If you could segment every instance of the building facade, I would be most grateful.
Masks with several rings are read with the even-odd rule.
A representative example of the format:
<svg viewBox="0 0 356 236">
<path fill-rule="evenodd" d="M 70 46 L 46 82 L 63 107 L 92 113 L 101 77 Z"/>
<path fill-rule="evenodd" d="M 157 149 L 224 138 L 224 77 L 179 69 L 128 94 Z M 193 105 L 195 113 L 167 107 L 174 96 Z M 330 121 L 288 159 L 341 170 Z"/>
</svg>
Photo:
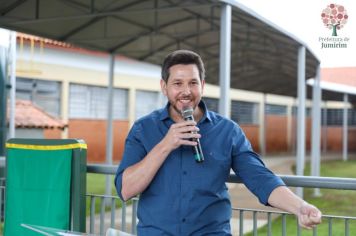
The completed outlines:
<svg viewBox="0 0 356 236">
<path fill-rule="evenodd" d="M 107 103 L 108 99 L 107 92 L 109 69 L 109 58 L 107 54 L 80 49 L 64 44 L 59 45 L 52 41 L 45 42 L 40 38 L 24 36 L 20 36 L 18 42 L 16 80 L 16 94 L 17 98 L 31 101 L 52 115 L 63 119 L 68 125 L 67 131 L 52 130 L 46 131 L 46 138 L 77 138 L 84 139 L 88 145 L 88 162 L 105 162 L 106 138 L 106 119 L 108 111 Z M 297 102 L 296 98 L 241 90 L 231 88 L 231 119 L 239 123 L 250 140 L 255 150 L 265 155 L 274 154 L 293 154 L 296 147 L 296 125 Z M 160 67 L 117 56 L 115 60 L 113 103 L 113 156 L 114 162 L 120 161 L 122 155 L 125 139 L 130 128 L 136 119 L 152 111 L 165 105 L 167 99 L 160 93 Z M 337 152 L 342 150 L 342 113 L 343 104 L 338 102 L 323 102 L 322 135 L 321 145 L 323 150 Z M 204 95 L 204 99 L 210 110 L 217 111 L 220 90 L 218 86 L 206 84 Z M 356 110 L 350 106 L 349 117 L 349 151 L 356 151 Z M 307 101 L 307 129 L 306 148 L 310 148 L 311 125 L 310 110 L 311 101 Z"/>
</svg>

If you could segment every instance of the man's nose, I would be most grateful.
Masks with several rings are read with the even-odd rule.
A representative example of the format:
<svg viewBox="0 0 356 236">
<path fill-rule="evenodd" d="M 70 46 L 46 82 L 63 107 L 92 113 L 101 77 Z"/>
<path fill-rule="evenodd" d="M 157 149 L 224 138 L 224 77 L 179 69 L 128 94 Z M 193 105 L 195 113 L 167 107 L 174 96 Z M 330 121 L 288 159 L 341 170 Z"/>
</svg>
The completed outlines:
<svg viewBox="0 0 356 236">
<path fill-rule="evenodd" d="M 183 85 L 182 88 L 182 92 L 185 96 L 186 95 L 191 93 L 190 86 L 188 85 Z"/>
</svg>

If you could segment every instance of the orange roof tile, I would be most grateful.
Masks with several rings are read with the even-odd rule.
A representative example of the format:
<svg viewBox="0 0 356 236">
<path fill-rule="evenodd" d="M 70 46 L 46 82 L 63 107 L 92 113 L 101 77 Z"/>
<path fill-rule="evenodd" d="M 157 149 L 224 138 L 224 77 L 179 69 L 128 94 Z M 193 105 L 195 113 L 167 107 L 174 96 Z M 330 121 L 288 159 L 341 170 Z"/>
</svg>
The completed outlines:
<svg viewBox="0 0 356 236">
<path fill-rule="evenodd" d="M 23 100 L 16 100 L 15 117 L 15 124 L 16 128 L 33 128 L 52 129 L 54 128 L 63 129 L 69 125 L 60 120 L 50 115 L 40 108 L 35 105 L 29 101 Z M 9 111 L 9 105 L 7 110 Z"/>
<path fill-rule="evenodd" d="M 17 39 L 20 44 L 23 42 L 33 41 L 35 43 L 42 43 L 44 44 L 46 48 L 55 48 L 72 52 L 76 52 L 89 55 L 99 56 L 103 56 L 108 57 L 108 52 L 90 50 L 88 49 L 78 47 L 75 45 L 68 43 L 50 39 L 32 35 L 19 32 L 17 32 Z M 122 60 L 133 61 L 137 61 L 135 60 L 127 57 L 116 53 L 115 58 L 119 58 Z"/>
<path fill-rule="evenodd" d="M 352 86 L 356 87 L 356 67 L 341 67 L 337 68 L 322 68 L 321 71 L 321 81 L 323 81 L 337 83 L 344 85 Z"/>
<path fill-rule="evenodd" d="M 31 41 L 32 40 L 35 42 L 43 42 L 43 43 L 57 46 L 61 47 L 70 48 L 74 46 L 71 44 L 59 41 L 46 38 L 44 38 L 36 36 L 23 33 L 19 32 L 17 32 L 16 36 L 21 40 L 27 40 Z"/>
</svg>

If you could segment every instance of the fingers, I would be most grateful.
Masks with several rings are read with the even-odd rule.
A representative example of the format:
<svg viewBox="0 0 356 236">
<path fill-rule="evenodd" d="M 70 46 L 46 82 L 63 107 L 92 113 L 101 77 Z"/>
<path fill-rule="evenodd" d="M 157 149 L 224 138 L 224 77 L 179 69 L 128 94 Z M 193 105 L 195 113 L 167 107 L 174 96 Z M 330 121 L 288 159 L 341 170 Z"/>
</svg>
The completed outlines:
<svg viewBox="0 0 356 236">
<path fill-rule="evenodd" d="M 308 229 L 312 229 L 313 228 L 317 225 L 321 223 L 322 213 L 314 206 L 306 203 L 301 207 L 299 216 L 298 217 L 299 225 L 304 228 Z"/>
<path fill-rule="evenodd" d="M 197 123 L 195 121 L 189 120 L 188 121 L 184 121 L 176 123 L 175 123 L 170 127 L 180 127 L 191 126 L 195 126 Z"/>
<path fill-rule="evenodd" d="M 190 122 L 185 125 L 182 125 L 180 124 L 176 126 L 172 125 L 171 129 L 178 134 L 192 134 L 190 133 L 196 134 L 199 130 L 199 128 L 195 126 L 195 122 L 191 123 L 193 122 L 189 121 Z M 196 137 L 199 138 L 201 137 Z"/>
<path fill-rule="evenodd" d="M 315 227 L 316 224 L 313 224 L 310 220 L 309 216 L 305 215 L 301 215 L 301 217 L 299 219 L 299 225 L 304 228 L 309 229 L 313 229 L 311 228 Z"/>
<path fill-rule="evenodd" d="M 199 138 L 202 136 L 196 132 L 200 131 L 199 130 L 199 128 L 195 126 L 197 124 L 193 121 L 185 121 L 187 122 L 183 122 L 175 124 L 171 126 L 170 130 L 173 136 L 175 136 L 180 139 L 184 139 Z"/>
<path fill-rule="evenodd" d="M 185 122 L 181 122 L 173 124 L 170 128 L 164 139 L 165 139 L 166 144 L 168 144 L 171 149 L 174 149 L 182 145 L 186 145 L 193 146 L 197 145 L 197 142 L 193 139 L 198 139 L 202 136 L 198 133 L 199 129 L 199 128 L 195 126 L 197 122 L 191 121 L 183 121 Z"/>
</svg>

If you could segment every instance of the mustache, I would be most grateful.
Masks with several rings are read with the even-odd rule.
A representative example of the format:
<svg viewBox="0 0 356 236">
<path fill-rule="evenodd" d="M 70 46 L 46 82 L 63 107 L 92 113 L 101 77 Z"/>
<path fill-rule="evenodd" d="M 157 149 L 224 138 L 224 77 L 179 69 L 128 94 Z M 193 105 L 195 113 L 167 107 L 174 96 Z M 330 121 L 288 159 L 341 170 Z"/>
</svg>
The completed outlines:
<svg viewBox="0 0 356 236">
<path fill-rule="evenodd" d="M 180 97 L 177 99 L 182 100 L 192 100 L 193 99 L 192 96 L 183 96 L 185 97 Z"/>
</svg>

